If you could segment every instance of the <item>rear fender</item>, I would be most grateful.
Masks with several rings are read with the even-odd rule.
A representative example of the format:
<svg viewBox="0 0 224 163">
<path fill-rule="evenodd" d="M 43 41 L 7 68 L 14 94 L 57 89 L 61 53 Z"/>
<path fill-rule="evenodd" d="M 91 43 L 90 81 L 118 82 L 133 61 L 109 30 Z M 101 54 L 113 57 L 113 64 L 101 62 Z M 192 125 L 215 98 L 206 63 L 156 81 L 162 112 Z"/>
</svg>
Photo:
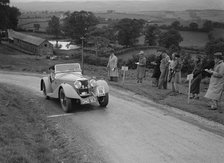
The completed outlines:
<svg viewBox="0 0 224 163">
<path fill-rule="evenodd" d="M 60 91 L 60 89 L 63 89 L 66 97 L 68 98 L 77 99 L 81 99 L 81 98 L 76 91 L 71 85 L 64 83 L 62 83 L 59 88 L 58 94 Z"/>
<path fill-rule="evenodd" d="M 46 93 L 51 93 L 51 84 L 49 80 L 49 77 L 44 77 L 41 79 L 40 88 L 41 92 L 43 89 L 43 85 L 45 84 L 46 89 Z"/>
</svg>

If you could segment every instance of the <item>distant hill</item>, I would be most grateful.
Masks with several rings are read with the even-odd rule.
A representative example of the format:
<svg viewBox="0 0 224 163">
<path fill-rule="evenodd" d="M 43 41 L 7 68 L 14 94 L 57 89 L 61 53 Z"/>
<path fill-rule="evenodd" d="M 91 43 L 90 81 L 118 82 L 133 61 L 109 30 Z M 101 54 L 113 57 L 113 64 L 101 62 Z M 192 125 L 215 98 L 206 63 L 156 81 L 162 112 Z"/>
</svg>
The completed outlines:
<svg viewBox="0 0 224 163">
<path fill-rule="evenodd" d="M 112 0 L 106 1 L 78 1 L 56 2 L 49 2 L 45 1 L 35 2 L 26 1 L 22 2 L 16 2 L 16 0 L 11 2 L 12 5 L 17 7 L 24 11 L 41 11 L 45 10 L 52 11 L 63 11 L 86 10 L 96 12 L 104 12 L 108 10 L 115 10 L 119 12 L 130 12 L 153 11 L 165 10 L 172 11 L 178 11 L 190 9 L 196 10 L 211 9 L 215 9 L 224 10 L 224 4 L 223 0 L 214 0 L 216 1 L 208 0 L 189 0 L 185 1 L 181 0 L 168 0 L 146 1 L 131 1 L 127 0 L 119 1 Z"/>
</svg>

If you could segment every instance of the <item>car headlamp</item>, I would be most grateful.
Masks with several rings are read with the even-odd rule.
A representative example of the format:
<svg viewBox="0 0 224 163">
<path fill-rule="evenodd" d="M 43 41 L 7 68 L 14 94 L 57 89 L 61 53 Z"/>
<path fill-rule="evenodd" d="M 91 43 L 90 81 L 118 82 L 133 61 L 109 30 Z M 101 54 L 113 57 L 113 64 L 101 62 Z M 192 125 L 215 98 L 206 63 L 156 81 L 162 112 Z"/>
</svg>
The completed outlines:
<svg viewBox="0 0 224 163">
<path fill-rule="evenodd" d="M 74 82 L 74 86 L 76 89 L 80 89 L 82 85 L 80 81 L 79 82 L 78 80 Z"/>
<path fill-rule="evenodd" d="M 90 82 L 89 82 L 91 87 L 95 87 L 97 84 L 96 80 L 95 79 L 91 79 Z"/>
</svg>

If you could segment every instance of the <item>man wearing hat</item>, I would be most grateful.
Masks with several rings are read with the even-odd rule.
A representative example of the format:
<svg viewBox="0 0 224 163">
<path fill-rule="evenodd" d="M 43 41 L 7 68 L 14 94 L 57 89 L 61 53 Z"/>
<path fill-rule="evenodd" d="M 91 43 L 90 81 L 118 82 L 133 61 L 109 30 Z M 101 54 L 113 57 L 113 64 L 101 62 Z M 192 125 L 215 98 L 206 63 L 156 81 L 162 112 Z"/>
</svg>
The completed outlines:
<svg viewBox="0 0 224 163">
<path fill-rule="evenodd" d="M 222 94 L 224 89 L 224 64 L 221 52 L 216 52 L 214 55 L 214 59 L 215 63 L 214 70 L 210 70 L 206 69 L 204 70 L 212 75 L 210 79 L 209 87 L 205 95 L 206 98 L 210 99 L 212 103 L 211 104 L 211 110 L 216 110 L 218 109 L 221 114 L 222 112 L 222 111 L 221 107 L 218 107 L 218 101 L 222 100 L 221 99 Z"/>
<path fill-rule="evenodd" d="M 118 71 L 117 64 L 118 60 L 114 53 L 114 49 L 111 53 L 110 58 L 109 56 L 109 60 L 107 66 L 108 70 L 108 74 L 110 78 L 111 81 L 118 81 Z"/>
<path fill-rule="evenodd" d="M 163 86 L 164 89 L 167 89 L 167 82 L 168 74 L 169 70 L 170 58 L 166 52 L 164 51 L 162 54 L 162 59 L 160 65 L 160 70 L 161 74 L 160 74 L 158 87 L 160 90 Z"/>
<path fill-rule="evenodd" d="M 144 51 L 140 51 L 139 54 L 139 62 L 137 64 L 137 83 L 142 83 L 142 80 L 145 76 L 145 71 L 146 63 L 146 59 L 144 55 Z"/>
</svg>

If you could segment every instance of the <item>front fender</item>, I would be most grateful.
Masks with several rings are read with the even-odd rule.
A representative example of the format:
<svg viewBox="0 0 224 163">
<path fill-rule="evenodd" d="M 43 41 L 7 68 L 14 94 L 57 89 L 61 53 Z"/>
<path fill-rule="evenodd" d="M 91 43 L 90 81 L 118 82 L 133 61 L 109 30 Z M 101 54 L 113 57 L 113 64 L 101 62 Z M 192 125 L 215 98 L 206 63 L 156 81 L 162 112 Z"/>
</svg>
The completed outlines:
<svg viewBox="0 0 224 163">
<path fill-rule="evenodd" d="M 109 86 L 105 80 L 97 80 L 97 85 L 96 89 L 99 87 L 103 87 L 106 94 L 107 93 L 109 92 Z M 96 92 L 97 94 L 97 91 Z"/>
<path fill-rule="evenodd" d="M 66 83 L 62 83 L 60 86 L 59 91 L 60 93 L 60 89 L 63 89 L 66 97 L 69 98 L 77 99 L 81 99 L 81 98 L 76 91 L 72 86 Z"/>
<path fill-rule="evenodd" d="M 42 92 L 43 88 L 44 83 L 46 88 L 46 93 L 51 93 L 51 84 L 49 80 L 49 77 L 43 77 L 41 80 L 40 85 L 40 89 Z"/>
</svg>

